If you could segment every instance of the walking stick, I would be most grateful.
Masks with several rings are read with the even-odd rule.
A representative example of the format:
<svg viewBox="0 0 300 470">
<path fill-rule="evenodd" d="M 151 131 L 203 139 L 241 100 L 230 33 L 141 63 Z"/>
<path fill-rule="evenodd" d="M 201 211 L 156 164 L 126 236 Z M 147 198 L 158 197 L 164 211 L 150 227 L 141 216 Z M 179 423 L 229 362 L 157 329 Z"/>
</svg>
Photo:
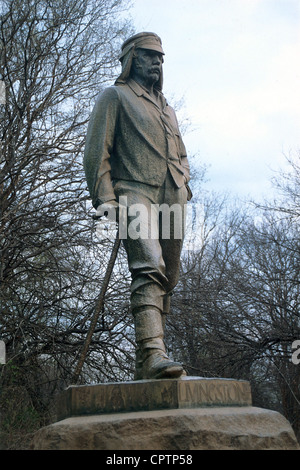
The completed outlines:
<svg viewBox="0 0 300 470">
<path fill-rule="evenodd" d="M 98 319 L 103 307 L 105 294 L 108 287 L 109 282 L 113 269 L 116 259 L 120 243 L 119 231 L 118 230 L 114 244 L 107 267 L 107 268 L 95 309 L 85 342 L 84 343 L 75 371 L 73 375 L 73 382 L 76 384 L 79 378 L 87 353 L 88 349 L 90 345 L 93 334 L 97 324 Z"/>
</svg>

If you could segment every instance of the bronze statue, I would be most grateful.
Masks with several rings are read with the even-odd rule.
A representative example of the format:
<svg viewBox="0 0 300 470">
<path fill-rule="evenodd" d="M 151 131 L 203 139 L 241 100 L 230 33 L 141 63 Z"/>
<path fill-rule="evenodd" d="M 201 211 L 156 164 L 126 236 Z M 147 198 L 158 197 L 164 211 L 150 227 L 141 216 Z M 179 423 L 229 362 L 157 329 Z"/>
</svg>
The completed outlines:
<svg viewBox="0 0 300 470">
<path fill-rule="evenodd" d="M 164 320 L 170 309 L 170 297 L 179 277 L 180 256 L 184 233 L 184 208 L 191 195 L 188 185 L 189 179 L 189 166 L 174 110 L 167 102 L 162 92 L 163 78 L 162 66 L 164 54 L 160 37 L 153 33 L 143 32 L 133 36 L 123 44 L 120 59 L 123 70 L 114 85 L 101 92 L 92 113 L 88 129 L 84 159 L 86 178 L 94 207 L 103 214 L 115 213 L 120 227 L 124 206 L 121 201 L 126 201 L 126 235 L 123 239 L 132 278 L 131 289 L 131 307 L 134 320 L 137 347 L 135 379 L 179 378 L 184 372 L 182 365 L 167 357 L 164 341 Z M 132 209 L 140 206 L 138 221 L 140 236 L 132 236 L 128 228 L 137 214 Z M 169 234 L 165 235 L 161 207 L 176 208 L 178 212 L 169 210 Z M 179 236 L 175 233 L 180 224 Z"/>
</svg>

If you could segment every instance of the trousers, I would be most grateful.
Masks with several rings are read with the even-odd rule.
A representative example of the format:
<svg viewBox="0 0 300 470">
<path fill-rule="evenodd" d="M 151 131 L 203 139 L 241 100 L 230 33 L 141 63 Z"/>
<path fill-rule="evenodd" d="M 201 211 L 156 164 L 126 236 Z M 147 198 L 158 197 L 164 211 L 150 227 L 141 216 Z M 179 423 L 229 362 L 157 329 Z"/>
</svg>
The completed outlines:
<svg viewBox="0 0 300 470">
<path fill-rule="evenodd" d="M 178 282 L 180 267 L 180 256 L 183 246 L 185 222 L 185 211 L 187 200 L 187 190 L 185 186 L 177 189 L 169 172 L 162 186 L 156 187 L 143 183 L 120 180 L 114 181 L 114 192 L 121 207 L 119 218 L 119 231 L 123 234 L 122 239 L 127 254 L 128 264 L 131 275 L 131 307 L 133 314 L 146 307 L 156 307 L 163 313 L 169 313 L 170 305 L 170 297 L 174 288 Z"/>
</svg>

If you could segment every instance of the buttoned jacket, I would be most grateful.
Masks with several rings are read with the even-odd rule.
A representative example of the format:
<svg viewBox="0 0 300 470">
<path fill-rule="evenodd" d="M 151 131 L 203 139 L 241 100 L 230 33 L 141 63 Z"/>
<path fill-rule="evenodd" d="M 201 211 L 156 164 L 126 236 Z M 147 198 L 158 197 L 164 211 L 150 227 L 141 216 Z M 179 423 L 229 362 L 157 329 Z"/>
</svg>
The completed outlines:
<svg viewBox="0 0 300 470">
<path fill-rule="evenodd" d="M 113 188 L 113 181 L 119 179 L 144 183 L 154 186 L 161 186 L 165 180 L 167 171 L 170 171 L 175 185 L 179 188 L 189 181 L 189 166 L 185 147 L 182 140 L 174 110 L 167 102 L 162 93 L 157 93 L 157 99 L 153 99 L 147 91 L 131 78 L 127 83 L 106 88 L 99 96 L 91 115 L 87 134 L 84 158 L 84 166 L 89 190 L 92 198 L 93 205 L 96 209 L 99 204 L 116 199 Z"/>
</svg>

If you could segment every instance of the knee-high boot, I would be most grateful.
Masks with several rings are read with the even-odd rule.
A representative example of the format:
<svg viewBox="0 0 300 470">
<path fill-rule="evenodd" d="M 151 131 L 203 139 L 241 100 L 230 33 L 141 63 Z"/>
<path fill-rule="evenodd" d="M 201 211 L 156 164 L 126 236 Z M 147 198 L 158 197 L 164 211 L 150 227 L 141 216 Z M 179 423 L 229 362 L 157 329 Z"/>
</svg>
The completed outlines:
<svg viewBox="0 0 300 470">
<path fill-rule="evenodd" d="M 170 360 L 167 356 L 163 339 L 164 335 L 162 319 L 162 314 L 156 307 L 149 307 L 137 312 L 134 314 L 137 349 L 136 374 L 135 380 L 148 379 L 173 378 L 177 378 L 181 376 L 183 372 L 183 368 L 181 364 Z"/>
</svg>

